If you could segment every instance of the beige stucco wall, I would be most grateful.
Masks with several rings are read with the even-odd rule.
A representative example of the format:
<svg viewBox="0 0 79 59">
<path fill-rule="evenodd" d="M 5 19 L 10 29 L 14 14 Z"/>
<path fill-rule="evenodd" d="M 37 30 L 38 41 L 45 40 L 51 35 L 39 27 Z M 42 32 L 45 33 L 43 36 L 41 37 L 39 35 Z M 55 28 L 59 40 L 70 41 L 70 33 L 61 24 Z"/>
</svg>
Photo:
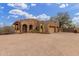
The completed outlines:
<svg viewBox="0 0 79 59">
<path fill-rule="evenodd" d="M 28 19 L 20 21 L 20 29 L 16 31 L 16 30 L 14 31 L 19 32 L 23 32 L 23 29 L 22 28 L 24 24 L 27 25 L 27 32 L 31 32 L 31 30 L 29 30 L 29 25 L 32 25 L 33 26 L 33 30 L 32 28 L 33 31 L 38 25 L 39 27 L 39 31 L 42 32 L 50 32 L 48 33 L 58 32 L 58 23 L 53 22 L 49 22 L 39 21 L 32 19 Z M 43 28 L 44 29 L 41 29 L 41 25 Z M 51 26 L 53 27 L 50 27 Z"/>
<path fill-rule="evenodd" d="M 29 30 L 29 25 L 32 25 L 33 27 L 32 31 L 33 30 L 34 30 L 38 24 L 38 21 L 30 19 L 31 20 L 25 20 L 21 21 L 21 33 L 22 31 L 22 27 L 25 23 L 27 26 L 27 32 L 31 32 L 31 30 Z"/>
<path fill-rule="evenodd" d="M 47 25 L 48 31 L 50 33 L 58 32 L 58 24 L 53 22 L 49 22 Z"/>
</svg>

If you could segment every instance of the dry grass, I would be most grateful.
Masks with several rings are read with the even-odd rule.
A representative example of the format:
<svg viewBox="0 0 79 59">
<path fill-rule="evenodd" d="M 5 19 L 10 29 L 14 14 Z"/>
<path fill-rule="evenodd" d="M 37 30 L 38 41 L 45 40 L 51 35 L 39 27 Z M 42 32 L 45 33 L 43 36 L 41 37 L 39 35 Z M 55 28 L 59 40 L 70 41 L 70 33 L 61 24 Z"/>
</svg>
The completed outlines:
<svg viewBox="0 0 79 59">
<path fill-rule="evenodd" d="M 32 33 L 34 34 L 30 33 L 27 33 L 23 34 L 19 34 L 5 35 L 0 35 L 0 55 L 12 55 L 16 56 L 14 55 L 24 56 L 33 55 L 31 56 L 36 55 L 40 56 L 41 54 L 41 56 L 46 55 L 44 56 L 50 55 L 48 56 L 55 55 L 59 55 L 57 56 L 62 55 L 79 55 L 79 32 L 78 34 L 72 33 L 60 33 L 46 34 L 40 34 Z"/>
</svg>

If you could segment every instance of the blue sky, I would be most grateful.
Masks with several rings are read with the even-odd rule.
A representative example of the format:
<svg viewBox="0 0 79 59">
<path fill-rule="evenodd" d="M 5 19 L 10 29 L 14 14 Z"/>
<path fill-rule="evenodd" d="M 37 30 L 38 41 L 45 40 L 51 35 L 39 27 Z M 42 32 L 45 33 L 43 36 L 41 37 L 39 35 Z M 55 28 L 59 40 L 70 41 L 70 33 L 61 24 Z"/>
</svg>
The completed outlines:
<svg viewBox="0 0 79 59">
<path fill-rule="evenodd" d="M 63 4 L 59 3 L 51 3 L 53 4 L 49 3 L 0 3 L 0 26 L 10 25 L 14 22 L 19 19 L 32 18 L 34 18 L 42 20 L 49 20 L 52 15 L 53 17 L 57 15 L 57 13 L 62 12 L 68 12 L 70 16 L 71 20 L 74 20 L 72 21 L 78 25 L 79 25 L 79 20 L 78 22 L 79 18 L 79 4 L 75 4 L 61 3 Z"/>
</svg>

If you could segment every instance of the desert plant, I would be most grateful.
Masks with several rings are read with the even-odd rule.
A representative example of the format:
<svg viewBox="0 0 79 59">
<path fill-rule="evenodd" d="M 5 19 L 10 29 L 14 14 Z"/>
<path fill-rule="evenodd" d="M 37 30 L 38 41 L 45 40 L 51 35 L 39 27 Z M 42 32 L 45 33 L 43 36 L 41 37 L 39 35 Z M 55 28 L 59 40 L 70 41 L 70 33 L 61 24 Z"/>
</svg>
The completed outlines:
<svg viewBox="0 0 79 59">
<path fill-rule="evenodd" d="M 3 29 L 7 30 L 5 31 L 9 33 L 14 33 L 14 31 L 13 27 L 9 26 L 8 28 L 8 26 Z"/>
<path fill-rule="evenodd" d="M 6 26 L 0 29 L 0 34 L 10 34 L 14 33 L 14 29 L 10 26 Z"/>
</svg>

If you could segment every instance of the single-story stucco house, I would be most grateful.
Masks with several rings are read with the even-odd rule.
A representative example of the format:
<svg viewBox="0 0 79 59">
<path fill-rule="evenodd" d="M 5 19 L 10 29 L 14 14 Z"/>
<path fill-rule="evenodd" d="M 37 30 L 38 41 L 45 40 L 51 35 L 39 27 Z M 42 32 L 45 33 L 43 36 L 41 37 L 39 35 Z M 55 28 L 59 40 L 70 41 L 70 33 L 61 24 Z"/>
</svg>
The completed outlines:
<svg viewBox="0 0 79 59">
<path fill-rule="evenodd" d="M 36 30 L 37 31 L 39 31 L 39 33 L 50 33 L 59 32 L 59 26 L 58 22 L 54 21 L 40 21 L 36 19 L 25 19 L 23 20 L 19 20 L 13 23 L 13 25 L 12 25 L 16 33 L 23 33 L 32 32 Z"/>
</svg>

